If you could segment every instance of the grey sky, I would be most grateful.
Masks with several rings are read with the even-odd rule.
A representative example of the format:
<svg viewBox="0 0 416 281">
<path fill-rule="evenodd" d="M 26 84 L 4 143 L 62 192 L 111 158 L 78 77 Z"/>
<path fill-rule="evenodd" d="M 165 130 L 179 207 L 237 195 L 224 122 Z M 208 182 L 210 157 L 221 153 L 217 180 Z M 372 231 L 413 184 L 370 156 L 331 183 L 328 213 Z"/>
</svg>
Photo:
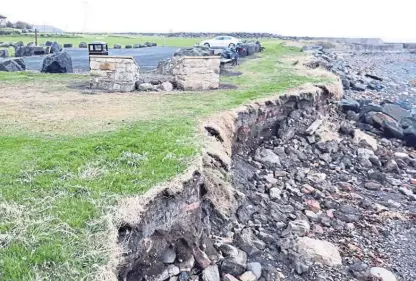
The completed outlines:
<svg viewBox="0 0 416 281">
<path fill-rule="evenodd" d="M 11 1 L 2 6 L 2 13 L 14 20 L 22 20 L 37 24 L 48 24 L 70 31 L 103 32 L 157 32 L 182 31 L 203 31 L 224 32 L 231 31 L 268 32 L 289 35 L 371 37 L 380 37 L 394 41 L 416 41 L 416 32 L 414 28 L 414 14 L 416 10 L 416 1 L 406 0 L 384 0 L 379 1 L 367 0 L 350 0 L 346 1 L 334 0 L 310 0 L 282 1 L 277 0 L 235 1 L 213 0 L 198 1 L 192 0 L 79 0 L 54 1 L 46 0 L 21 0 Z"/>
</svg>

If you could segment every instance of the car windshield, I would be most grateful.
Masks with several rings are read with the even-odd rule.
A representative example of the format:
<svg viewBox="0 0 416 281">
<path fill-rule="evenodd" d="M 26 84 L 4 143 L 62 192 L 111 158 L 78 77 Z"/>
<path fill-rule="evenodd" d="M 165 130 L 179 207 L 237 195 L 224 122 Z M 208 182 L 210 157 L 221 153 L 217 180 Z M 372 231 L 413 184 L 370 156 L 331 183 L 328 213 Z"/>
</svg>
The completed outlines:
<svg viewBox="0 0 416 281">
<path fill-rule="evenodd" d="M 224 40 L 224 37 L 220 36 L 218 37 L 216 37 L 215 40 Z"/>
</svg>

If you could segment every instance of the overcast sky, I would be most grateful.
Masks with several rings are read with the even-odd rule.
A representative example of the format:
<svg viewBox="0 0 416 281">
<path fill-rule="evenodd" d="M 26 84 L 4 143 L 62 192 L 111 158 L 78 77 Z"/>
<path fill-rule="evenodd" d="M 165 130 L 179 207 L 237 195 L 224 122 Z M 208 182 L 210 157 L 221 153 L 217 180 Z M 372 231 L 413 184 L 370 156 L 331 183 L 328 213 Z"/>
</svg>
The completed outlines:
<svg viewBox="0 0 416 281">
<path fill-rule="evenodd" d="M 212 0 L 71 0 L 62 1 L 56 0 L 20 0 L 18 1 L 7 1 L 7 5 L 2 5 L 0 13 L 4 14 L 14 21 L 21 20 L 36 24 L 53 25 L 66 31 L 103 32 L 148 32 L 191 31 L 200 32 L 205 31 L 220 32 L 235 31 L 258 32 L 268 32 L 286 35 L 306 36 L 365 37 L 378 37 L 394 41 L 416 41 L 416 0 L 306 0 L 246 0 L 242 1 Z"/>
</svg>

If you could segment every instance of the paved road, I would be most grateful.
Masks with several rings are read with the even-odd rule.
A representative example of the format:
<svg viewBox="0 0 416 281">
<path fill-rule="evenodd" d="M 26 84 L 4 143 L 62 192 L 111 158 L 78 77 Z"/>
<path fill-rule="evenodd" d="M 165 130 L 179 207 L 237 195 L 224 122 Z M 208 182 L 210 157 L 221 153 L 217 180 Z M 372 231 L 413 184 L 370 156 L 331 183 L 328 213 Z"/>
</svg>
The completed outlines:
<svg viewBox="0 0 416 281">
<path fill-rule="evenodd" d="M 152 48 L 130 49 L 109 49 L 109 55 L 124 56 L 133 56 L 136 61 L 142 70 L 147 71 L 155 68 L 160 60 L 170 58 L 178 48 L 174 47 L 150 47 Z M 77 72 L 89 71 L 88 54 L 88 49 L 73 49 L 65 49 L 71 56 L 73 64 L 74 71 Z M 42 66 L 44 56 L 33 56 L 24 58 L 26 65 L 28 70 L 40 71 Z"/>
</svg>

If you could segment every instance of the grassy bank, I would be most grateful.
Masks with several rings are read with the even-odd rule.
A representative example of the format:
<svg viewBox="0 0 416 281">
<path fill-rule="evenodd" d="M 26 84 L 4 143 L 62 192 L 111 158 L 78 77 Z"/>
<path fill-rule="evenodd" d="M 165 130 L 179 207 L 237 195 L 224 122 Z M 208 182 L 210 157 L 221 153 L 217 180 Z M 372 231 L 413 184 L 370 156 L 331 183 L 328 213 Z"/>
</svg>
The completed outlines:
<svg viewBox="0 0 416 281">
<path fill-rule="evenodd" d="M 68 43 L 72 43 L 74 47 L 78 47 L 79 43 L 84 42 L 89 43 L 95 41 L 104 41 L 108 43 L 110 48 L 115 44 L 121 44 L 123 47 L 127 44 L 141 44 L 147 42 L 156 42 L 160 46 L 184 47 L 188 47 L 200 42 L 203 39 L 181 38 L 164 37 L 156 36 L 129 36 L 107 35 L 77 35 L 75 36 L 60 36 L 42 37 L 38 37 L 38 43 L 41 44 L 45 43 L 47 41 L 55 41 L 61 44 Z M 26 44 L 35 41 L 34 36 L 32 35 L 27 35 L 1 36 L 0 34 L 0 42 L 16 42 L 21 41 Z"/>
<path fill-rule="evenodd" d="M 198 121 L 218 112 L 232 108 L 258 98 L 278 93 L 288 89 L 318 79 L 300 75 L 290 64 L 284 62 L 283 57 L 300 56 L 298 50 L 275 43 L 267 43 L 267 52 L 261 54 L 260 58 L 248 60 L 236 69 L 243 72 L 242 76 L 222 80 L 238 85 L 239 89 L 196 93 L 154 94 L 118 94 L 117 99 L 121 107 L 120 114 L 129 113 L 127 117 L 115 117 L 110 121 L 118 125 L 111 130 L 91 129 L 90 124 L 94 124 L 96 112 L 92 107 L 95 101 L 87 106 L 84 113 L 89 118 L 83 119 L 81 113 L 73 114 L 82 104 L 66 104 L 61 110 L 67 110 L 71 118 L 54 118 L 53 111 L 69 93 L 60 91 L 45 94 L 37 89 L 48 83 L 66 84 L 66 78 L 39 74 L 36 80 L 42 86 L 33 85 L 22 93 L 16 92 L 24 100 L 8 110 L 7 101 L 14 98 L 7 89 L 15 91 L 22 87 L 22 74 L 2 74 L 0 80 L 8 81 L 8 85 L 1 84 L 0 89 L 7 98 L 0 125 L 7 129 L 0 131 L 0 145 L 2 149 L 0 156 L 0 279 L 13 281 L 42 280 L 66 281 L 71 280 L 95 280 L 100 266 L 106 263 L 108 255 L 106 244 L 107 223 L 118 197 L 141 194 L 156 184 L 170 179 L 183 171 L 199 153 L 200 141 L 197 134 Z M 107 123 L 107 115 L 116 110 L 115 101 L 98 105 L 105 108 L 101 117 Z M 72 93 L 81 99 L 84 105 L 98 96 Z M 44 108 L 44 101 L 37 106 L 36 101 L 43 95 L 47 95 L 49 104 Z M 97 98 L 112 99 L 112 94 L 101 94 Z M 51 123 L 57 126 L 45 132 L 46 125 L 50 127 Z M 27 101 L 33 87 L 34 98 Z M 16 110 L 22 114 L 15 118 Z M 47 124 L 41 118 L 49 118 Z M 31 115 L 36 110 L 36 119 Z"/>
</svg>

